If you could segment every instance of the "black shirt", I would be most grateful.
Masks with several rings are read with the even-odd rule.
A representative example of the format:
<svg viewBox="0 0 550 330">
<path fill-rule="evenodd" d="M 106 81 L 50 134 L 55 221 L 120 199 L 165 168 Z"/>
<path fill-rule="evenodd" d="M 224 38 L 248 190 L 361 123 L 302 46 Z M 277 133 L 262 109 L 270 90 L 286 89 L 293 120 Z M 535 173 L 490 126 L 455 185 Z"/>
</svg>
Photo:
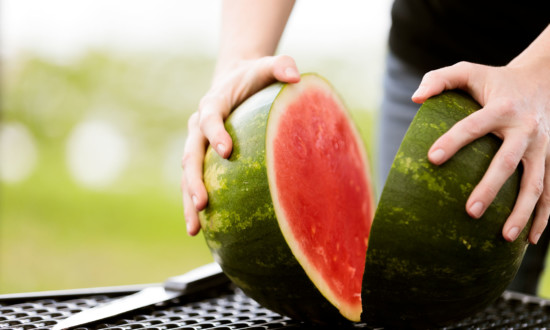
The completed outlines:
<svg viewBox="0 0 550 330">
<path fill-rule="evenodd" d="M 395 0 L 392 10 L 392 24 L 389 41 L 390 50 L 401 59 L 412 65 L 423 73 L 430 70 L 450 65 L 460 61 L 467 61 L 489 65 L 500 66 L 506 64 L 524 50 L 550 23 L 550 1 L 546 0 L 500 1 L 482 0 Z"/>
</svg>

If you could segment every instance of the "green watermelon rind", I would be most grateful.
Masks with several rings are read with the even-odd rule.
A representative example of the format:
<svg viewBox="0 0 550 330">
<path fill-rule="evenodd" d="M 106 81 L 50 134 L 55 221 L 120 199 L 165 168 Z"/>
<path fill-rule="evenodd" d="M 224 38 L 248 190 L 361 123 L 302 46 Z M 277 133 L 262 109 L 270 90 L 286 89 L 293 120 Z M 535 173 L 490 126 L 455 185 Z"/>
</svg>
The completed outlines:
<svg viewBox="0 0 550 330">
<path fill-rule="evenodd" d="M 457 122 L 481 107 L 472 98 L 461 92 L 449 91 L 429 99 L 422 105 L 409 128 L 396 156 L 380 199 L 371 231 L 363 281 L 363 310 L 362 319 L 372 324 L 429 327 L 444 325 L 463 318 L 481 310 L 498 298 L 515 276 L 527 246 L 528 225 L 514 243 L 505 241 L 501 233 L 503 224 L 513 208 L 519 189 L 522 169 L 518 169 L 507 181 L 493 202 L 479 220 L 468 216 L 465 209 L 466 202 L 475 185 L 479 182 L 502 141 L 492 134 L 482 137 L 463 148 L 445 164 L 438 166 L 432 165 L 427 159 L 427 152 L 434 141 Z"/>
<path fill-rule="evenodd" d="M 265 307 L 289 317 L 314 323 L 327 324 L 341 324 L 349 322 L 320 292 L 310 279 L 290 249 L 281 231 L 276 217 L 268 184 L 265 149 L 266 137 L 266 127 L 271 109 L 291 85 L 275 83 L 254 95 L 241 104 L 226 120 L 225 126 L 233 140 L 233 152 L 227 160 L 222 158 L 209 146 L 205 156 L 204 181 L 208 194 L 209 202 L 205 210 L 199 214 L 202 232 L 214 258 L 220 265 L 229 278 L 249 296 Z M 301 79 L 321 79 L 315 74 L 304 74 Z"/>
</svg>

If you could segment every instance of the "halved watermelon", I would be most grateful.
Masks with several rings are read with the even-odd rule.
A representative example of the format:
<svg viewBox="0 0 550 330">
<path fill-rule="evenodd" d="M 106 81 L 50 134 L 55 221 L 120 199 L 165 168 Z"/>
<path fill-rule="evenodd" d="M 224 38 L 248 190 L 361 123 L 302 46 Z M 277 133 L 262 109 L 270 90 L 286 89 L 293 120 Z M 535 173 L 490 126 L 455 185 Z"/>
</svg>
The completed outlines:
<svg viewBox="0 0 550 330">
<path fill-rule="evenodd" d="M 361 286 L 369 234 L 374 211 L 374 197 L 372 192 L 366 153 L 359 134 L 341 100 L 327 81 L 314 74 L 305 74 L 298 84 L 275 84 L 259 92 L 239 106 L 226 121 L 226 128 L 233 138 L 234 148 L 229 160 L 222 159 L 209 147 L 205 160 L 204 179 L 209 196 L 209 204 L 200 217 L 203 230 L 207 242 L 216 259 L 230 278 L 250 296 L 267 307 L 293 317 L 321 323 L 342 320 L 340 314 L 349 320 L 359 321 L 361 313 Z"/>
<path fill-rule="evenodd" d="M 436 139 L 459 120 L 479 109 L 479 105 L 465 93 L 445 92 L 424 102 L 409 129 L 396 156 L 373 219 L 374 201 L 367 158 L 362 141 L 341 100 L 328 83 L 317 75 L 307 74 L 296 84 L 274 84 L 254 95 L 238 107 L 226 121 L 226 128 L 233 138 L 234 147 L 230 159 L 223 159 L 209 147 L 205 157 L 204 180 L 209 196 L 209 205 L 199 216 L 207 244 L 227 275 L 248 295 L 266 307 L 290 317 L 317 323 L 333 323 L 364 320 L 367 324 L 395 327 L 436 327 L 470 315 L 482 309 L 499 296 L 513 278 L 520 264 L 527 245 L 528 226 L 514 243 L 506 242 L 501 235 L 502 226 L 515 205 L 521 178 L 521 167 L 510 177 L 482 218 L 472 220 L 465 211 L 466 200 L 502 143 L 496 136 L 488 135 L 466 146 L 444 165 L 434 166 L 427 159 L 427 151 Z"/>
<path fill-rule="evenodd" d="M 371 232 L 363 281 L 363 318 L 366 322 L 398 328 L 407 327 L 433 328 L 456 321 L 482 310 L 500 296 L 513 279 L 519 267 L 528 244 L 527 235 L 531 225 L 527 226 L 515 242 L 507 242 L 502 236 L 502 227 L 512 210 L 518 195 L 522 171 L 521 167 L 512 174 L 480 219 L 473 219 L 466 213 L 465 206 L 472 191 L 481 179 L 502 143 L 495 135 L 489 134 L 465 146 L 443 165 L 435 166 L 428 161 L 427 154 L 430 147 L 438 138 L 460 120 L 480 109 L 480 105 L 464 92 L 447 91 L 426 101 L 420 108 L 409 128 L 396 155 L 378 204 Z"/>
</svg>

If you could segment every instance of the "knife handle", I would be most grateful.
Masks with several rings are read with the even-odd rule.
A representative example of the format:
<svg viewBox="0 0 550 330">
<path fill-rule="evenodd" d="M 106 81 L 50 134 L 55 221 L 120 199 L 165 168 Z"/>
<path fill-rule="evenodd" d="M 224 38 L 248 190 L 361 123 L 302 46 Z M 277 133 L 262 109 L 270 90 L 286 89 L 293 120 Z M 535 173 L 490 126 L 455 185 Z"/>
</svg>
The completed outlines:
<svg viewBox="0 0 550 330">
<path fill-rule="evenodd" d="M 187 294 L 195 293 L 207 289 L 223 285 L 227 285 L 230 281 L 221 268 L 217 263 L 213 262 L 199 267 L 181 275 L 168 278 L 164 283 L 165 290 L 178 291 Z"/>
</svg>

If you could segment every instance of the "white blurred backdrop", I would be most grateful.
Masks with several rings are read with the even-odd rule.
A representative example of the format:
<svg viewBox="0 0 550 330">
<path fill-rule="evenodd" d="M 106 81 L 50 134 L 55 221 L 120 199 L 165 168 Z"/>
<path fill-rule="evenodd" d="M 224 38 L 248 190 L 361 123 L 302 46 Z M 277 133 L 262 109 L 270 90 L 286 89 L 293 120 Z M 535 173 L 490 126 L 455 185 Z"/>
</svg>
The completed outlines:
<svg viewBox="0 0 550 330">
<path fill-rule="evenodd" d="M 219 36 L 221 1 L 217 0 L 137 0 L 79 0 L 1 0 L 1 56 L 5 59 L 30 50 L 60 61 L 72 58 L 92 49 L 106 48 L 124 52 L 137 52 L 151 50 L 168 52 L 200 54 L 215 57 Z M 360 0 L 298 0 L 280 45 L 278 53 L 285 53 L 295 57 L 301 70 L 314 70 L 324 74 L 318 63 L 321 59 L 334 59 L 347 63 L 348 69 L 336 77 L 336 84 L 353 74 L 355 87 L 345 86 L 354 90 L 349 93 L 352 104 L 371 108 L 377 105 L 379 97 L 379 81 L 390 21 L 391 0 L 364 1 Z"/>
<path fill-rule="evenodd" d="M 203 239 L 186 236 L 179 187 L 181 174 L 180 161 L 186 134 L 187 120 L 208 88 L 213 70 L 219 38 L 221 0 L 0 0 L 0 73 L 2 77 L 0 131 L 0 293 L 154 282 L 212 260 Z M 381 91 L 381 81 L 390 17 L 391 0 L 298 0 L 277 52 L 293 56 L 302 72 L 318 72 L 333 84 L 355 116 L 368 144 L 372 144 L 375 118 Z"/>
</svg>

